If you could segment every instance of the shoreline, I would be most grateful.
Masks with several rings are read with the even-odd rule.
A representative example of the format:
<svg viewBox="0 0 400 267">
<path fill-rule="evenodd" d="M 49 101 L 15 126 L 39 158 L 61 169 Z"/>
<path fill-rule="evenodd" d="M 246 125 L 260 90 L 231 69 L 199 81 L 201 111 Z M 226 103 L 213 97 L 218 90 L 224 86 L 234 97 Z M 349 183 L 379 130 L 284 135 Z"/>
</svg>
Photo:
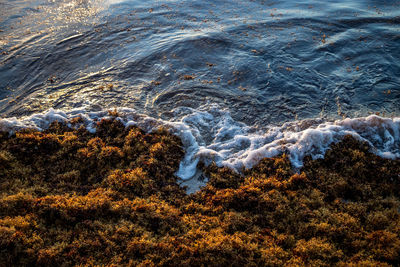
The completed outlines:
<svg viewBox="0 0 400 267">
<path fill-rule="evenodd" d="M 170 111 L 177 117 L 169 121 L 147 116 L 129 108 L 120 108 L 112 110 L 95 111 L 91 112 L 84 109 L 77 109 L 66 111 L 51 109 L 42 113 L 37 113 L 27 117 L 19 118 L 8 118 L 0 119 L 0 130 L 13 131 L 25 128 L 32 128 L 43 131 L 53 122 L 62 122 L 68 124 L 70 120 L 81 120 L 74 127 L 84 126 L 90 133 L 95 133 L 97 122 L 103 119 L 117 119 L 126 127 L 136 126 L 148 133 L 163 128 L 180 138 L 183 143 L 185 155 L 181 161 L 177 175 L 183 180 L 188 180 L 194 177 L 199 171 L 197 166 L 199 162 L 203 162 L 207 165 L 214 161 L 220 167 L 228 167 L 237 171 L 255 166 L 262 158 L 279 156 L 284 153 L 288 154 L 291 162 L 295 168 L 300 169 L 303 165 L 303 159 L 307 156 L 311 156 L 315 159 L 322 158 L 332 144 L 340 142 L 345 135 L 350 135 L 362 142 L 367 142 L 372 147 L 375 154 L 387 158 L 400 158 L 400 117 L 388 118 L 371 115 L 367 117 L 347 118 L 342 120 L 326 121 L 319 119 L 311 119 L 289 122 L 276 126 L 268 125 L 263 128 L 254 127 L 232 119 L 229 110 L 220 109 L 216 104 L 201 109 L 183 108 Z"/>
</svg>

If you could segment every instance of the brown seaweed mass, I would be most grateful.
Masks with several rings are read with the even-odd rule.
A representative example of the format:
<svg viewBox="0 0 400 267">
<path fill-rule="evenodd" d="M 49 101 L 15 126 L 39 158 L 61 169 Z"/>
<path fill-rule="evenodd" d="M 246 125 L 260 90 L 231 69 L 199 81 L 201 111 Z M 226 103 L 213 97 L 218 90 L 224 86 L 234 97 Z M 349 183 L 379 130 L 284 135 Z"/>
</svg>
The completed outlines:
<svg viewBox="0 0 400 267">
<path fill-rule="evenodd" d="M 149 266 L 155 265 L 174 266 L 222 266 L 226 265 L 275 266 L 291 265 L 332 266 L 383 266 L 400 264 L 400 189 L 400 161 L 380 158 L 371 153 L 367 144 L 360 143 L 348 137 L 328 151 L 324 159 L 313 160 L 307 159 L 300 173 L 294 173 L 286 155 L 277 158 L 265 159 L 253 168 L 239 175 L 230 170 L 212 165 L 204 170 L 209 179 L 208 184 L 199 192 L 188 196 L 180 187 L 174 174 L 183 155 L 180 139 L 163 130 L 147 134 L 137 128 L 125 128 L 119 121 L 111 119 L 98 122 L 96 135 L 89 133 L 85 128 L 73 129 L 59 123 L 54 124 L 44 132 L 25 130 L 11 136 L 7 133 L 0 133 L 0 266 L 130 265 Z"/>
</svg>

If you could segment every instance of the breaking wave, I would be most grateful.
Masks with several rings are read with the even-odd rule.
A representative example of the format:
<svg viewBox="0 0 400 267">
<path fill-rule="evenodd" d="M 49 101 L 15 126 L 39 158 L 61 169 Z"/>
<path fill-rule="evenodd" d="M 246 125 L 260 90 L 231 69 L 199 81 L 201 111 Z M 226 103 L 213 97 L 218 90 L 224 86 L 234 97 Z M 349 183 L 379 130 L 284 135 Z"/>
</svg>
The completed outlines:
<svg viewBox="0 0 400 267">
<path fill-rule="evenodd" d="M 208 164 L 214 161 L 219 166 L 226 166 L 240 172 L 243 168 L 250 168 L 263 158 L 277 156 L 283 153 L 287 154 L 295 168 L 301 168 L 304 157 L 308 155 L 314 158 L 322 158 L 332 143 L 338 142 L 346 135 L 351 135 L 361 141 L 366 141 L 372 148 L 374 153 L 385 158 L 400 158 L 400 118 L 387 118 L 374 115 L 364 117 L 331 121 L 324 121 L 320 119 L 312 119 L 289 122 L 282 125 L 252 126 L 233 120 L 228 109 L 223 109 L 215 105 L 205 105 L 197 109 L 182 107 L 172 110 L 173 119 L 169 120 L 158 119 L 141 114 L 130 108 L 117 108 L 118 118 L 125 126 L 137 126 L 148 132 L 161 127 L 167 128 L 181 138 L 185 151 L 185 155 L 180 164 L 177 176 L 184 180 L 188 180 L 196 176 L 199 161 Z M 28 127 L 42 130 L 46 128 L 54 121 L 68 123 L 71 118 L 79 117 L 83 118 L 83 123 L 89 131 L 95 132 L 97 120 L 111 118 L 108 110 L 91 112 L 83 108 L 65 111 L 50 109 L 45 112 L 19 118 L 6 118 L 0 119 L 0 130 L 13 132 L 19 129 Z"/>
</svg>

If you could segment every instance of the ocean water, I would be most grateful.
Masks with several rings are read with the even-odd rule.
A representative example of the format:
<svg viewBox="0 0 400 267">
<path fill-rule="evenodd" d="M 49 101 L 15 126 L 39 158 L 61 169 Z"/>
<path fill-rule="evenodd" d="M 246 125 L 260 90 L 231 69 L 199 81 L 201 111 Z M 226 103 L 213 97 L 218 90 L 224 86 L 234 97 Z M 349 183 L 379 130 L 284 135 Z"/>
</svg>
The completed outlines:
<svg viewBox="0 0 400 267">
<path fill-rule="evenodd" d="M 119 108 L 122 121 L 128 125 L 135 124 L 148 130 L 161 126 L 169 127 L 184 140 L 186 155 L 177 174 L 185 181 L 195 176 L 198 161 L 217 163 L 238 170 L 251 167 L 262 157 L 289 153 L 295 167 L 300 167 L 304 156 L 322 157 L 329 145 L 348 133 L 369 142 L 380 155 L 394 158 L 400 156 L 399 140 L 400 108 L 400 1 L 359 0 L 355 1 L 220 1 L 52 0 L 5 0 L 0 3 L 0 129 L 10 130 L 28 125 L 43 128 L 52 120 L 64 120 L 77 115 L 85 117 L 89 129 L 96 118 L 107 116 L 107 109 Z"/>
</svg>

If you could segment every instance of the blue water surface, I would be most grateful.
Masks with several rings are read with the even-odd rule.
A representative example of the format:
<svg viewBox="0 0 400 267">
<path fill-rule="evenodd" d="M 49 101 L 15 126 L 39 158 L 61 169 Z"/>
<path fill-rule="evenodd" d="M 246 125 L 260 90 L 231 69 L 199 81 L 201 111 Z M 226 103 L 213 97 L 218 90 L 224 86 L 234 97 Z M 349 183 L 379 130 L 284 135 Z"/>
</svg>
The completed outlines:
<svg viewBox="0 0 400 267">
<path fill-rule="evenodd" d="M 4 117 L 26 115 L 51 108 L 68 109 L 84 106 L 91 110 L 119 107 L 131 107 L 149 115 L 166 119 L 173 118 L 173 108 L 184 106 L 196 108 L 201 105 L 214 104 L 229 109 L 234 119 L 253 125 L 275 124 L 305 118 L 330 118 L 363 116 L 378 112 L 386 116 L 398 116 L 400 112 L 400 1 L 260 1 L 218 1 L 194 0 L 190 1 L 56 0 L 6 0 L 0 2 L 0 115 Z"/>
</svg>

